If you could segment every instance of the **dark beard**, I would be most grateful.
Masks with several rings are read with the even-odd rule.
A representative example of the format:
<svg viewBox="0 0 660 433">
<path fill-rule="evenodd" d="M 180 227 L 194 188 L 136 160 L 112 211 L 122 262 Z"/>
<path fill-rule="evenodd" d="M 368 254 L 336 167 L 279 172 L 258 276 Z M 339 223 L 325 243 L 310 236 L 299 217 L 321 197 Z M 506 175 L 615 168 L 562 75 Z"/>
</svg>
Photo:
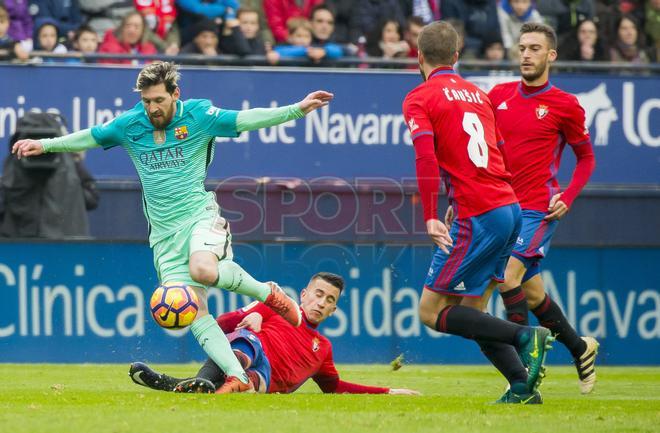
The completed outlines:
<svg viewBox="0 0 660 433">
<path fill-rule="evenodd" d="M 546 64 L 541 68 L 536 69 L 532 72 L 528 73 L 523 73 L 521 70 L 521 76 L 527 81 L 531 82 L 536 80 L 542 76 L 547 68 L 547 64 Z"/>
<path fill-rule="evenodd" d="M 175 103 L 174 105 L 171 109 L 170 115 L 167 117 L 164 116 L 157 119 L 162 120 L 162 124 L 156 124 L 151 116 L 148 116 L 150 121 L 155 128 L 158 129 L 165 129 L 166 126 L 170 123 L 173 118 L 175 110 Z"/>
</svg>

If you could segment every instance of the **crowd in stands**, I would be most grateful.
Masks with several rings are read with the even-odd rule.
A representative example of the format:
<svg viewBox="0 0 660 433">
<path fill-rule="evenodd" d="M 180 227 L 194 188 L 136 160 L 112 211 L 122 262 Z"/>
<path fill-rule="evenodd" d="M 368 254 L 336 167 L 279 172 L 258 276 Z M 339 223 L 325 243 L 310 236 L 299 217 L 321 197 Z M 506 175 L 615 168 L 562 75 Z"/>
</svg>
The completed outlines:
<svg viewBox="0 0 660 433">
<path fill-rule="evenodd" d="M 606 61 L 638 64 L 657 62 L 660 52 L 660 0 L 324 0 L 0 0 L 0 60 L 62 62 L 138 63 L 131 55 L 168 55 L 194 54 L 211 64 L 218 55 L 258 56 L 273 65 L 294 59 L 305 65 L 327 64 L 343 57 L 369 57 L 385 59 L 417 58 L 416 40 L 420 30 L 427 23 L 440 19 L 452 21 L 462 37 L 461 59 L 478 59 L 497 62 L 517 59 L 517 33 L 524 22 L 546 22 L 558 31 L 559 61 Z M 88 57 L 93 53 L 121 54 L 130 55 L 118 59 Z M 53 56 L 59 53 L 78 53 L 78 56 Z"/>
</svg>

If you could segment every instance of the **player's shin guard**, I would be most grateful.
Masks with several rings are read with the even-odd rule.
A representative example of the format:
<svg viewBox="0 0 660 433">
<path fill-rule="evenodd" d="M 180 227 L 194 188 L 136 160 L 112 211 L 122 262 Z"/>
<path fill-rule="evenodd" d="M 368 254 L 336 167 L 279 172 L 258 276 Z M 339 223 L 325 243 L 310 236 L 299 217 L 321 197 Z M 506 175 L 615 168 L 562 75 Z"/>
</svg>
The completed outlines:
<svg viewBox="0 0 660 433">
<path fill-rule="evenodd" d="M 235 376 L 245 383 L 248 383 L 248 378 L 232 350 L 229 341 L 211 315 L 205 315 L 194 322 L 191 326 L 191 331 L 201 346 L 211 359 L 229 376 Z"/>
<path fill-rule="evenodd" d="M 529 328 L 494 317 L 475 309 L 469 307 L 458 305 L 452 305 L 446 307 L 440 312 L 436 321 L 435 329 L 441 332 L 456 335 L 475 340 L 494 341 L 513 345 L 517 344 L 517 336 Z"/>
<path fill-rule="evenodd" d="M 221 260 L 218 264 L 218 280 L 214 286 L 244 295 L 263 302 L 271 294 L 271 290 L 268 284 L 256 280 L 237 264 L 230 260 Z"/>
<path fill-rule="evenodd" d="M 506 311 L 507 316 L 507 320 L 526 326 L 529 324 L 528 319 L 528 309 L 527 300 L 521 286 L 519 286 L 509 291 L 500 292 Z"/>
<path fill-rule="evenodd" d="M 488 359 L 507 380 L 512 388 L 524 387 L 522 391 L 526 392 L 527 372 L 522 363 L 516 350 L 512 345 L 490 341 L 477 340 L 482 352 Z"/>
<path fill-rule="evenodd" d="M 541 325 L 549 329 L 555 335 L 557 340 L 564 344 L 572 354 L 573 358 L 578 358 L 586 351 L 586 343 L 578 336 L 576 332 L 570 324 L 559 306 L 546 294 L 544 299 L 539 306 L 532 310 L 533 314 L 537 317 Z"/>
</svg>

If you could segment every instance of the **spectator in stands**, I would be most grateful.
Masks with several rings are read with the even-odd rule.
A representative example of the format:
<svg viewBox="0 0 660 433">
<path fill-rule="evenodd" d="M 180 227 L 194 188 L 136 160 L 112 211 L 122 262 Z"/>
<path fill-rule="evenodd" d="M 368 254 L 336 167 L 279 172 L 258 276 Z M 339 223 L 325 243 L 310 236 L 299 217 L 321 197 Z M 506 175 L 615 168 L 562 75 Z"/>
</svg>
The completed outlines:
<svg viewBox="0 0 660 433">
<path fill-rule="evenodd" d="M 481 55 L 481 59 L 493 62 L 503 62 L 507 57 L 507 51 L 504 46 L 501 33 L 496 32 L 491 32 L 484 35 L 483 40 L 483 47 Z"/>
<path fill-rule="evenodd" d="M 496 0 L 443 0 L 441 3 L 441 11 L 443 19 L 453 18 L 463 22 L 465 30 L 464 49 L 462 56 L 463 59 L 477 57 L 482 50 L 483 39 L 486 34 L 495 31 L 500 31 L 497 9 L 497 4 Z"/>
<path fill-rule="evenodd" d="M 33 21 L 28 10 L 28 0 L 2 0 L 10 18 L 10 24 L 8 34 L 14 41 L 20 42 L 23 49 L 28 52 L 32 50 L 33 46 L 33 42 L 32 38 L 33 34 Z"/>
<path fill-rule="evenodd" d="M 599 35 L 597 26 L 593 20 L 587 19 L 578 24 L 576 31 L 569 37 L 567 37 L 558 51 L 560 60 L 581 61 L 605 61 L 609 60 L 609 54 L 605 48 Z"/>
<path fill-rule="evenodd" d="M 176 15 L 175 0 L 134 0 L 136 10 L 142 14 L 145 20 L 146 28 L 145 39 L 153 44 L 159 51 L 169 55 L 174 55 L 178 54 L 180 45 L 180 35 L 179 28 L 176 22 Z"/>
<path fill-rule="evenodd" d="M 575 30 L 580 22 L 585 20 L 594 18 L 595 10 L 594 0 L 544 0 L 537 3 L 537 8 L 547 24 L 553 27 L 557 33 L 558 45 L 561 46 L 565 38 L 570 37 L 571 32 Z"/>
<path fill-rule="evenodd" d="M 203 19 L 214 20 L 219 27 L 226 20 L 236 18 L 236 14 L 239 7 L 239 0 L 175 0 L 181 14 L 178 19 L 181 31 L 182 43 L 186 44 L 192 40 L 195 29 L 195 23 Z"/>
<path fill-rule="evenodd" d="M 86 18 L 85 23 L 95 30 L 102 39 L 109 29 L 115 29 L 120 26 L 123 18 L 134 10 L 133 0 L 78 0 L 81 11 Z"/>
<path fill-rule="evenodd" d="M 310 60 L 314 63 L 318 63 L 326 59 L 335 59 L 341 57 L 343 53 L 341 47 L 332 43 L 328 43 L 317 45 L 313 45 L 312 27 L 309 21 L 304 18 L 291 18 L 288 23 L 288 27 L 287 31 L 289 35 L 288 41 L 290 45 L 280 45 L 275 47 L 275 51 L 280 57 L 306 58 Z M 279 60 L 279 58 L 275 58 L 272 60 Z"/>
<path fill-rule="evenodd" d="M 273 34 L 276 43 L 283 43 L 288 41 L 289 36 L 287 26 L 290 19 L 298 17 L 309 18 L 314 6 L 321 4 L 324 0 L 263 0 L 263 6 L 268 24 Z"/>
<path fill-rule="evenodd" d="M 660 57 L 660 0 L 649 0 L 646 6 L 645 13 L 645 31 L 653 48 L 655 52 L 654 58 L 656 62 Z"/>
<path fill-rule="evenodd" d="M 75 31 L 82 23 L 82 17 L 78 2 L 77 0 L 30 0 L 30 12 L 33 17 L 35 27 L 40 27 L 44 20 L 48 20 L 54 22 L 57 27 L 60 34 L 69 40 L 73 39 Z"/>
<path fill-rule="evenodd" d="M 10 25 L 10 17 L 6 8 L 0 2 L 0 60 L 4 60 L 16 58 L 20 60 L 26 60 L 30 57 L 28 53 L 19 43 L 9 36 L 8 32 Z"/>
<path fill-rule="evenodd" d="M 314 7 L 311 12 L 310 19 L 312 34 L 312 44 L 323 44 L 331 42 L 334 31 L 334 25 L 335 21 L 333 12 L 325 5 L 321 4 Z"/>
<path fill-rule="evenodd" d="M 240 21 L 238 18 L 225 19 L 222 29 L 219 45 L 220 52 L 226 54 L 231 54 L 243 56 L 252 54 L 252 47 L 242 31 Z"/>
<path fill-rule="evenodd" d="M 412 16 L 407 19 L 406 24 L 406 28 L 404 34 L 404 40 L 408 43 L 409 47 L 409 51 L 407 57 L 417 59 L 418 55 L 418 36 L 425 24 L 422 18 L 417 16 Z M 416 69 L 418 65 L 412 65 Z"/>
<path fill-rule="evenodd" d="M 367 53 L 370 57 L 380 57 L 388 59 L 406 57 L 410 50 L 408 43 L 404 40 L 401 26 L 398 21 L 391 19 L 384 19 L 379 26 L 374 29 L 367 37 L 367 43 L 366 47 Z"/>
<path fill-rule="evenodd" d="M 86 25 L 83 25 L 76 30 L 72 44 L 74 51 L 83 54 L 83 55 L 96 53 L 98 48 L 99 42 L 98 36 L 92 28 Z M 91 63 L 96 62 L 93 60 L 86 60 Z"/>
<path fill-rule="evenodd" d="M 357 1 L 355 22 L 356 21 L 361 35 L 365 35 L 368 39 L 373 32 L 377 32 L 380 27 L 386 19 L 390 19 L 398 23 L 399 28 L 404 28 L 406 18 L 400 4 L 399 0 L 355 0 Z"/>
<path fill-rule="evenodd" d="M 40 26 L 36 28 L 34 40 L 34 51 L 37 52 L 60 54 L 67 53 L 67 49 L 63 44 L 59 43 L 60 37 L 59 31 L 55 21 L 51 19 L 44 18 L 40 22 Z M 47 62 L 52 62 L 58 60 L 54 58 L 46 58 L 42 61 Z"/>
<path fill-rule="evenodd" d="M 252 55 L 266 55 L 266 45 L 264 41 L 260 27 L 260 23 L 258 11 L 252 8 L 246 7 L 242 7 L 238 9 L 237 17 L 239 22 L 240 30 L 247 43 L 249 51 L 247 54 Z"/>
<path fill-rule="evenodd" d="M 261 34 L 261 37 L 265 44 L 269 44 L 271 48 L 275 41 L 272 33 L 268 25 L 264 11 L 263 6 L 263 0 L 240 0 L 240 9 L 253 10 L 258 14 L 258 23 Z M 238 19 L 238 12 L 237 17 Z"/>
<path fill-rule="evenodd" d="M 617 62 L 632 63 L 636 64 L 649 63 L 649 55 L 644 51 L 642 38 L 640 34 L 640 27 L 636 19 L 631 15 L 623 15 L 616 21 L 616 38 L 610 50 L 610 56 L 612 61 Z"/>
<path fill-rule="evenodd" d="M 359 2 L 352 0 L 328 0 L 323 3 L 333 12 L 335 22 L 334 27 L 333 40 L 338 43 L 343 44 L 356 44 L 358 40 L 363 34 L 359 25 L 358 19 L 358 10 Z"/>
<path fill-rule="evenodd" d="M 416 16 L 420 18 L 424 24 L 424 25 L 437 20 L 441 19 L 441 11 L 440 6 L 441 0 L 400 0 L 403 12 L 406 17 Z"/>
<path fill-rule="evenodd" d="M 200 21 L 199 21 L 194 25 L 192 33 L 193 39 L 191 42 L 182 47 L 181 54 L 198 54 L 206 56 L 214 57 L 219 54 L 219 48 L 218 50 L 219 40 L 218 27 L 214 20 L 205 19 Z"/>
<path fill-rule="evenodd" d="M 100 47 L 99 53 L 132 54 L 142 55 L 157 54 L 155 46 L 149 42 L 143 41 L 145 26 L 144 18 L 139 12 L 133 11 L 124 17 L 119 27 L 116 31 L 108 30 Z M 137 64 L 136 60 L 114 60 L 102 60 L 101 63 Z"/>
<path fill-rule="evenodd" d="M 517 43 L 522 25 L 527 22 L 532 22 L 543 23 L 542 17 L 536 9 L 531 0 L 501 0 L 497 10 L 501 36 L 501 42 L 508 53 L 508 57 L 512 60 L 518 59 L 518 54 Z"/>
</svg>

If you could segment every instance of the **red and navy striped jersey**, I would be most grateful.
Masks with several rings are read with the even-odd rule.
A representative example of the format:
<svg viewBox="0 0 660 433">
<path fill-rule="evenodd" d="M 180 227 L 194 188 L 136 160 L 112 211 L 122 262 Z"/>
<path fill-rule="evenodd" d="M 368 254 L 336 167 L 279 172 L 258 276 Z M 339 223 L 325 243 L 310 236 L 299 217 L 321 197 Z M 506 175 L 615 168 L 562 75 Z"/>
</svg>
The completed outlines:
<svg viewBox="0 0 660 433">
<path fill-rule="evenodd" d="M 497 145 L 499 136 L 491 103 L 485 92 L 459 76 L 450 67 L 442 67 L 434 70 L 426 81 L 411 91 L 406 97 L 403 104 L 403 113 L 419 156 L 418 144 L 432 137 L 438 166 L 447 191 L 448 197 L 457 218 L 468 218 L 517 201 L 510 183 L 510 175 L 506 170 L 502 155 Z M 422 199 L 425 210 L 425 218 L 429 219 L 427 209 L 436 205 L 425 201 L 432 200 L 422 193 Z M 420 172 L 418 168 L 418 181 L 421 193 Z"/>
<path fill-rule="evenodd" d="M 507 166 L 513 177 L 512 185 L 523 209 L 547 212 L 550 199 L 560 190 L 556 176 L 559 168 L 563 150 L 566 144 L 576 147 L 585 145 L 591 147 L 589 132 L 585 125 L 585 114 L 576 97 L 553 86 L 550 82 L 539 88 L 527 88 L 520 81 L 496 85 L 489 93 L 494 109 L 498 127 L 504 139 L 503 150 Z M 573 197 L 566 197 L 569 205 Z"/>
</svg>

